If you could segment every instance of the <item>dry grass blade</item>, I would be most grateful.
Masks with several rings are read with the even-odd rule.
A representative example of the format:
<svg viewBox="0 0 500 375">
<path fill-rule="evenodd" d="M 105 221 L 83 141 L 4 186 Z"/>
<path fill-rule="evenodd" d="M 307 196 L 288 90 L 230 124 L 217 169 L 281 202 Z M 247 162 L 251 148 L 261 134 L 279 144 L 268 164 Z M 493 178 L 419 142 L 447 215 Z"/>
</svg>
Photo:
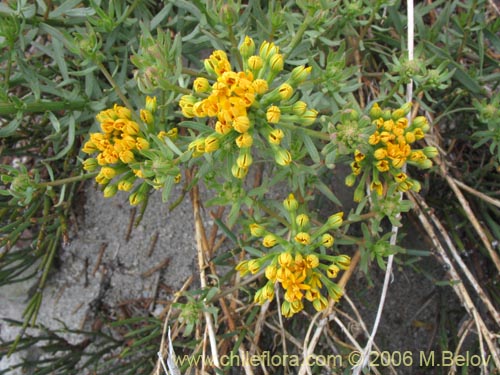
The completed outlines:
<svg viewBox="0 0 500 375">
<path fill-rule="evenodd" d="M 478 329 L 486 342 L 496 366 L 500 369 L 500 356 L 494 342 L 495 337 L 486 326 L 464 285 L 463 281 L 455 268 L 455 266 L 447 254 L 435 230 L 424 212 L 428 212 L 428 205 L 422 206 L 424 201 L 420 196 L 418 202 L 414 196 L 408 195 L 410 199 L 414 204 L 417 211 L 418 217 L 432 241 L 441 260 L 447 267 L 452 287 L 467 311 L 473 318 Z"/>
<path fill-rule="evenodd" d="M 476 216 L 470 206 L 469 203 L 462 193 L 457 184 L 455 179 L 450 176 L 447 171 L 444 164 L 441 160 L 436 160 L 436 162 L 440 168 L 442 176 L 443 176 L 453 191 L 465 212 L 468 219 L 471 223 L 487 250 L 496 268 L 500 273 L 500 257 L 493 247 L 483 229 Z"/>
<path fill-rule="evenodd" d="M 461 188 L 466 191 L 472 194 L 488 203 L 500 208 L 500 201 L 489 196 L 474 189 L 460 181 L 454 178 L 452 178 L 453 182 Z"/>
</svg>

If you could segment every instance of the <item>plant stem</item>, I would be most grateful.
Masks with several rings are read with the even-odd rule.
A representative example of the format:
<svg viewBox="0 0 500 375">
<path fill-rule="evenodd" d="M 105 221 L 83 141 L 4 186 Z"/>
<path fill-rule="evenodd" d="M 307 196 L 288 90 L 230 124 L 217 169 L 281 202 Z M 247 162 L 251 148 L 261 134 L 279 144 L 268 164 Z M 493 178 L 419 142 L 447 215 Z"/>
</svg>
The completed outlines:
<svg viewBox="0 0 500 375">
<path fill-rule="evenodd" d="M 331 139 L 329 135 L 325 133 L 307 128 L 301 127 L 287 123 L 281 122 L 278 124 L 284 127 L 293 131 L 297 131 L 302 132 L 312 137 L 320 139 L 327 141 L 330 141 Z"/>
<path fill-rule="evenodd" d="M 84 101 L 74 101 L 70 102 L 66 101 L 56 101 L 52 102 L 44 101 L 29 103 L 24 103 L 20 106 L 17 106 L 13 103 L 0 103 L 0 116 L 3 116 L 17 113 L 19 112 L 28 113 L 32 112 L 37 113 L 49 111 L 79 110 L 84 109 L 88 103 Z"/>
<path fill-rule="evenodd" d="M 54 186 L 58 186 L 67 184 L 75 182 L 83 181 L 94 177 L 97 176 L 98 172 L 92 172 L 94 173 L 82 174 L 84 175 L 74 176 L 57 180 L 39 183 L 38 185 L 43 187 Z"/>
<path fill-rule="evenodd" d="M 288 52 L 283 54 L 283 58 L 285 62 L 286 60 L 303 38 L 303 35 L 307 29 L 310 23 L 311 23 L 312 17 L 311 11 L 309 11 L 305 18 L 303 23 L 300 26 L 293 38 L 288 47 Z"/>
<path fill-rule="evenodd" d="M 112 76 L 105 66 L 104 66 L 102 62 L 98 61 L 94 61 L 104 75 L 115 91 L 126 107 L 134 114 L 134 109 L 129 101 L 124 94 L 121 89 L 116 83 Z"/>
</svg>

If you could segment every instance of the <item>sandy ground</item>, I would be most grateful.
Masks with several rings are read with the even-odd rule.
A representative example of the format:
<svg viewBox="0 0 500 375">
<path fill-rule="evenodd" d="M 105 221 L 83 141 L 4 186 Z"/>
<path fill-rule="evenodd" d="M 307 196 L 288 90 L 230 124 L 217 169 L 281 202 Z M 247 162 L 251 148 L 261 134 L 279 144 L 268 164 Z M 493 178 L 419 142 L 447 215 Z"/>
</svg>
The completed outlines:
<svg viewBox="0 0 500 375">
<path fill-rule="evenodd" d="M 57 270 L 53 272 L 46 288 L 38 322 L 50 328 L 61 328 L 60 319 L 71 329 L 80 329 L 92 319 L 93 315 L 101 305 L 114 306 L 121 304 L 127 305 L 127 300 L 144 298 L 146 300 L 157 296 L 159 282 L 163 283 L 174 291 L 179 289 L 194 269 L 196 253 L 193 233 L 194 229 L 191 204 L 189 198 L 184 200 L 174 211 L 169 212 L 168 205 L 161 202 L 161 194 L 154 193 L 149 201 L 149 205 L 140 224 L 132 230 L 127 238 L 133 209 L 129 205 L 126 194 L 120 194 L 110 199 L 103 198 L 101 193 L 89 184 L 82 198 L 82 210 L 73 226 L 70 242 L 61 252 Z M 0 288 L 0 317 L 20 320 L 26 303 L 26 293 L 32 282 L 12 285 Z M 4 321 L 0 321 L 0 337 L 5 340 L 12 339 L 17 333 L 17 329 L 10 327 Z M 18 361 L 18 356 L 0 359 L 0 370 L 6 369 L 9 365 Z M 158 314 L 164 307 L 160 305 L 149 305 L 151 313 Z M 157 271 L 153 269 L 164 264 Z M 139 216 L 138 208 L 135 218 Z M 11 372 L 15 375 L 21 372 Z M 72 336 L 73 340 L 79 337 Z"/>
</svg>

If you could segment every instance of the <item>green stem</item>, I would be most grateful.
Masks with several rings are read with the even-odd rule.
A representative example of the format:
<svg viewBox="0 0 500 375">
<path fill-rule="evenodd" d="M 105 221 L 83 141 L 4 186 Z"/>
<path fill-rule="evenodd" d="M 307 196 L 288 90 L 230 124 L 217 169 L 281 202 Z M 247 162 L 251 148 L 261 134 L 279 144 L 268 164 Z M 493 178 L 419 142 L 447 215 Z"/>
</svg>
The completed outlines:
<svg viewBox="0 0 500 375">
<path fill-rule="evenodd" d="M 292 124 L 281 122 L 280 121 L 279 125 L 284 127 L 293 131 L 302 132 L 312 137 L 320 139 L 327 141 L 331 141 L 331 139 L 329 135 L 325 133 L 307 128 L 297 126 Z"/>
<path fill-rule="evenodd" d="M 115 91 L 124 104 L 131 112 L 133 115 L 137 116 L 134 111 L 134 109 L 129 101 L 124 94 L 121 89 L 116 83 L 112 76 L 105 66 L 99 61 L 95 61 L 96 64 L 104 75 Z"/>
<path fill-rule="evenodd" d="M 80 110 L 85 108 L 88 102 L 82 101 L 74 101 L 70 102 L 66 101 L 58 101 L 51 102 L 39 101 L 41 102 L 25 103 L 21 104 L 23 105 L 18 106 L 13 103 L 0 103 L 0 116 L 3 116 L 17 113 L 20 111 L 24 113 L 28 113 L 32 112 L 37 113 L 49 111 L 76 110 Z"/>
<path fill-rule="evenodd" d="M 293 38 L 288 47 L 288 52 L 283 54 L 283 58 L 285 62 L 286 60 L 300 42 L 302 39 L 304 34 L 312 20 L 312 16 L 311 11 L 309 11 L 305 18 L 303 23 L 300 26 Z"/>
<path fill-rule="evenodd" d="M 477 0 L 474 0 L 473 4 L 472 4 L 467 16 L 466 24 L 464 28 L 464 32 L 461 44 L 457 52 L 456 58 L 455 61 L 459 61 L 461 57 L 464 48 L 466 44 L 469 33 L 471 28 L 470 27 L 474 13 L 475 10 L 477 6 Z"/>
<path fill-rule="evenodd" d="M 93 178 L 93 177 L 97 176 L 98 172 L 94 172 L 92 173 L 84 174 L 82 175 L 65 178 L 52 181 L 44 182 L 38 184 L 38 185 L 43 187 L 54 186 L 58 186 L 68 184 L 70 183 L 82 181 Z"/>
<path fill-rule="evenodd" d="M 241 55 L 239 52 L 238 45 L 237 41 L 234 34 L 232 24 L 228 24 L 228 29 L 229 39 L 232 45 L 231 50 L 232 48 L 233 55 L 237 57 L 237 62 L 239 66 L 239 69 L 242 70 L 243 68 L 243 63 Z"/>
<path fill-rule="evenodd" d="M 391 89 L 391 91 L 389 92 L 384 100 L 381 105 L 382 108 L 386 106 L 387 105 L 387 101 L 394 96 L 399 89 L 401 85 L 401 80 L 399 80 Z"/>
</svg>

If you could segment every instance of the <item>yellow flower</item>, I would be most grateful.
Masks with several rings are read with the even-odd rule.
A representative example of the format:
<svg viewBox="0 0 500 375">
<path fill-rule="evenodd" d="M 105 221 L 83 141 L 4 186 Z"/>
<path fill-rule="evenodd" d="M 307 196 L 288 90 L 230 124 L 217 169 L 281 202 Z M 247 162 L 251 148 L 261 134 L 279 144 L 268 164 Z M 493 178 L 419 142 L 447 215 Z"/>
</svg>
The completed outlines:
<svg viewBox="0 0 500 375">
<path fill-rule="evenodd" d="M 253 142 L 253 137 L 247 132 L 246 132 L 237 137 L 235 142 L 239 148 L 247 148 L 252 146 Z"/>
<path fill-rule="evenodd" d="M 320 295 L 311 303 L 313 303 L 313 307 L 319 312 L 323 311 L 328 306 L 328 302 L 326 298 Z"/>
<path fill-rule="evenodd" d="M 129 191 L 132 189 L 133 185 L 133 181 L 126 179 L 128 180 L 123 180 L 119 182 L 117 186 L 118 190 L 123 191 Z"/>
<path fill-rule="evenodd" d="M 249 271 L 248 266 L 249 261 L 248 260 L 244 260 L 237 264 L 235 268 L 240 274 L 242 276 L 246 275 Z"/>
<path fill-rule="evenodd" d="M 415 134 L 412 132 L 406 132 L 405 135 L 405 141 L 410 144 L 415 142 L 416 140 Z"/>
<path fill-rule="evenodd" d="M 260 270 L 261 263 L 260 260 L 257 260 L 253 259 L 255 260 L 250 260 L 248 264 L 248 268 L 250 272 L 250 273 L 255 274 Z"/>
<path fill-rule="evenodd" d="M 379 149 L 375 150 L 374 155 L 375 159 L 380 160 L 381 160 L 387 157 L 387 150 L 384 148 L 377 148 Z"/>
<path fill-rule="evenodd" d="M 116 174 L 117 174 L 115 169 L 110 167 L 103 167 L 102 169 L 101 167 L 100 174 L 101 174 L 106 178 L 110 180 L 116 176 Z"/>
<path fill-rule="evenodd" d="M 230 125 L 225 122 L 217 121 L 215 127 L 215 131 L 220 134 L 225 135 L 231 132 L 232 128 Z"/>
<path fill-rule="evenodd" d="M 304 232 L 300 232 L 294 237 L 295 241 L 303 245 L 309 245 L 311 241 L 310 235 L 308 233 Z"/>
<path fill-rule="evenodd" d="M 354 154 L 354 158 L 357 163 L 358 163 L 365 159 L 365 155 L 358 150 L 355 150 Z"/>
<path fill-rule="evenodd" d="M 252 82 L 252 86 L 255 91 L 256 94 L 261 95 L 267 92 L 268 90 L 268 84 L 266 80 L 262 79 L 257 79 Z"/>
<path fill-rule="evenodd" d="M 337 255 L 336 264 L 343 270 L 347 270 L 349 267 L 351 262 L 351 258 L 347 255 L 339 255 L 338 257 Z"/>
<path fill-rule="evenodd" d="M 135 161 L 135 158 L 133 152 L 129 150 L 125 150 L 119 153 L 119 158 L 123 163 L 127 164 Z"/>
<path fill-rule="evenodd" d="M 381 139 L 380 140 L 380 135 L 378 131 L 376 131 L 371 135 L 370 136 L 368 140 L 369 144 L 374 145 L 378 144 L 379 143 Z"/>
<path fill-rule="evenodd" d="M 104 185 L 108 184 L 110 180 L 107 178 L 101 173 L 99 173 L 95 178 L 95 180 L 98 184 L 103 185 Z"/>
<path fill-rule="evenodd" d="M 385 172 L 389 170 L 390 168 L 389 162 L 386 160 L 382 160 L 375 163 L 376 168 L 381 172 Z"/>
<path fill-rule="evenodd" d="M 273 282 L 275 282 L 277 277 L 277 267 L 274 265 L 270 265 L 266 267 L 265 271 L 265 275 L 267 279 Z"/>
<path fill-rule="evenodd" d="M 275 106 L 272 106 L 267 109 L 266 114 L 267 121 L 270 123 L 278 123 L 280 119 L 281 115 L 281 111 L 279 107 Z"/>
<path fill-rule="evenodd" d="M 235 118 L 232 125 L 235 130 L 239 133 L 246 133 L 250 127 L 250 121 L 248 117 L 246 116 L 240 116 L 236 118 Z"/>
<path fill-rule="evenodd" d="M 277 53 L 279 52 L 279 48 L 272 43 L 273 42 L 263 41 L 259 49 L 259 53 L 260 57 L 264 60 L 268 60 Z"/>
<path fill-rule="evenodd" d="M 284 137 L 284 132 L 280 129 L 279 128 L 272 130 L 269 134 L 268 139 L 271 144 L 279 145 Z"/>
<path fill-rule="evenodd" d="M 291 75 L 291 80 L 293 84 L 297 85 L 305 81 L 311 72 L 312 68 L 313 67 L 307 67 L 307 68 L 303 65 L 299 66 L 298 66 L 292 70 Z"/>
<path fill-rule="evenodd" d="M 308 254 L 305 259 L 306 267 L 309 269 L 313 269 L 319 266 L 319 261 L 318 257 L 314 254 Z"/>
<path fill-rule="evenodd" d="M 352 171 L 355 176 L 359 175 L 361 172 L 361 166 L 355 161 L 350 164 L 351 168 Z"/>
<path fill-rule="evenodd" d="M 288 252 L 282 252 L 278 257 L 278 262 L 280 265 L 280 266 L 285 268 L 291 265 L 293 261 L 293 259 L 292 255 Z"/>
<path fill-rule="evenodd" d="M 181 108 L 182 113 L 185 117 L 190 118 L 194 117 L 193 108 L 194 102 L 195 104 L 197 100 L 195 96 L 189 95 L 185 95 L 183 96 L 182 96 L 179 102 L 179 105 Z"/>
</svg>

